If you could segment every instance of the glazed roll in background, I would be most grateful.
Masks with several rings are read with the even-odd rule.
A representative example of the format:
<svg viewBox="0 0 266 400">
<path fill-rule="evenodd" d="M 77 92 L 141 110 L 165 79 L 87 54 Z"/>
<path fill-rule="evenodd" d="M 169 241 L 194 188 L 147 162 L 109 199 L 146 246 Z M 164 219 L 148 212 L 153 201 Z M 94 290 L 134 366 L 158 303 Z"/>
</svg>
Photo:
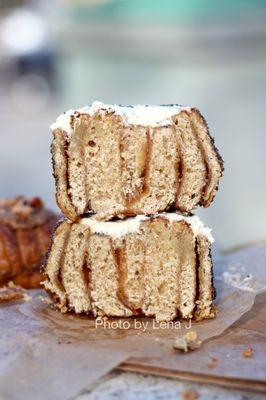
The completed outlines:
<svg viewBox="0 0 266 400">
<path fill-rule="evenodd" d="M 46 208 L 40 198 L 36 197 L 31 199 L 27 199 L 22 196 L 13 198 L 0 200 L 0 287 L 11 281 L 26 288 L 35 288 L 40 287 L 40 283 L 43 278 L 40 269 L 44 256 L 47 251 L 50 244 L 51 235 L 60 217 L 52 211 Z"/>
</svg>

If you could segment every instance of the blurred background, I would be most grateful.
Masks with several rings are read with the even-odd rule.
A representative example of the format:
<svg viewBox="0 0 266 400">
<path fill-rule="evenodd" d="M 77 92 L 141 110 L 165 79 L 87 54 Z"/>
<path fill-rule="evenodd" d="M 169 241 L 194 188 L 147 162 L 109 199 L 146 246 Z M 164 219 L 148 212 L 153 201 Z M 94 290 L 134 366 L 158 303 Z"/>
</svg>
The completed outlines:
<svg viewBox="0 0 266 400">
<path fill-rule="evenodd" d="M 0 119 L 1 123 L 0 166 L 0 198 L 20 194 L 30 196 L 40 195 L 50 207 L 56 209 L 49 148 L 51 140 L 50 126 L 60 112 L 99 100 L 108 103 L 131 104 L 149 103 L 153 104 L 176 103 L 198 107 L 209 122 L 210 130 L 225 161 L 225 172 L 216 200 L 209 209 L 196 211 L 212 228 L 219 248 L 226 249 L 251 241 L 266 239 L 266 215 L 265 211 L 266 187 L 266 1 L 225 0 L 220 2 L 211 0 L 143 0 L 45 1 L 0 0 Z"/>
</svg>

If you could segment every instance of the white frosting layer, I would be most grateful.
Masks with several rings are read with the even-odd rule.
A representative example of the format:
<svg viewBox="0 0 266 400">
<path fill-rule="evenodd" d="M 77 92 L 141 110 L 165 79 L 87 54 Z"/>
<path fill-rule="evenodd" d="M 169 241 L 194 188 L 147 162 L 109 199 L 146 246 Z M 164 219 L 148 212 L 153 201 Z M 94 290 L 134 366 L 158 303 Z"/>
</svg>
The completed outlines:
<svg viewBox="0 0 266 400">
<path fill-rule="evenodd" d="M 101 221 L 97 220 L 94 216 L 90 217 L 82 218 L 79 223 L 89 226 L 93 234 L 94 233 L 108 235 L 114 238 L 120 238 L 128 234 L 135 233 L 139 231 L 141 222 L 150 219 L 151 217 L 143 215 L 137 215 L 137 216 L 121 220 L 111 221 Z M 180 221 L 184 220 L 190 225 L 196 237 L 200 234 L 205 235 L 212 244 L 214 239 L 211 233 L 211 229 L 205 226 L 198 216 L 194 215 L 188 217 L 178 213 L 161 213 L 153 216 L 154 217 L 163 217 L 168 219 L 171 223 L 174 221 Z"/>
<path fill-rule="evenodd" d="M 91 106 L 87 106 L 74 110 L 70 110 L 60 115 L 51 127 L 52 130 L 59 129 L 63 130 L 69 135 L 72 133 L 73 129 L 71 125 L 71 117 L 75 115 L 75 113 L 87 114 L 92 115 L 101 112 L 113 112 L 117 115 L 121 116 L 124 120 L 125 124 L 129 124 L 155 127 L 158 126 L 165 126 L 172 123 L 171 118 L 172 116 L 177 114 L 183 110 L 190 111 L 190 107 L 186 107 L 175 105 L 164 106 L 144 105 L 128 106 L 108 105 L 98 101 L 94 101 Z"/>
</svg>

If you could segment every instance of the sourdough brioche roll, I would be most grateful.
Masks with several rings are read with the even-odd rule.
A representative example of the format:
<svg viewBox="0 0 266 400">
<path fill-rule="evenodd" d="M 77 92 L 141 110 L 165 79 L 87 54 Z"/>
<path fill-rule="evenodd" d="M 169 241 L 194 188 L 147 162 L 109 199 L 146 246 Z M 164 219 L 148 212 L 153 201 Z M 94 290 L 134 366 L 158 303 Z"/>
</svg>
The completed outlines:
<svg viewBox="0 0 266 400">
<path fill-rule="evenodd" d="M 149 215 L 168 210 L 176 210 L 186 213 L 201 205 L 205 207 L 209 206 L 216 193 L 223 168 L 221 159 L 209 134 L 207 124 L 197 109 L 175 105 L 161 106 L 130 106 L 126 107 L 106 105 L 95 101 L 92 106 L 62 114 L 52 126 L 54 138 L 52 144 L 52 153 L 56 183 L 56 196 L 58 205 L 64 214 L 72 221 L 87 213 L 96 213 L 99 219 L 110 219 L 115 216 L 123 217 L 140 214 Z"/>
<path fill-rule="evenodd" d="M 62 312 L 71 311 L 101 316 L 127 317 L 137 315 L 153 316 L 158 321 L 169 321 L 178 318 L 194 318 L 202 319 L 214 316 L 213 306 L 214 290 L 212 280 L 212 264 L 210 250 L 213 239 L 210 232 L 196 216 L 187 217 L 176 213 L 161 213 L 151 217 L 143 215 L 114 221 L 98 221 L 95 216 L 82 218 L 77 222 L 63 221 L 55 231 L 52 245 L 44 267 L 46 278 L 44 285 L 57 306 Z"/>
<path fill-rule="evenodd" d="M 6 199 L 0 200 L 0 286 L 5 284 L 11 280 L 15 283 L 26 288 L 35 288 L 40 287 L 40 281 L 44 278 L 39 269 L 44 255 L 47 251 L 50 244 L 50 237 L 59 218 L 56 214 L 49 210 L 45 209 L 41 200 L 38 197 L 28 200 L 21 196 L 11 199 Z"/>
</svg>

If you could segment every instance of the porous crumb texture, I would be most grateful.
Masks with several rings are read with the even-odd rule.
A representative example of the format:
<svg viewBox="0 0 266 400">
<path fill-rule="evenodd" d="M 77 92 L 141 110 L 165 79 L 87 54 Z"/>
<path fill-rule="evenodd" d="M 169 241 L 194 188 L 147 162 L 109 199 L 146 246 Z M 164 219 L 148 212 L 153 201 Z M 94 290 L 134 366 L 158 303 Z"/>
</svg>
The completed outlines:
<svg viewBox="0 0 266 400">
<path fill-rule="evenodd" d="M 120 236 L 95 233 L 89 225 L 81 221 L 73 223 L 65 221 L 60 224 L 55 232 L 52 246 L 44 268 L 46 280 L 43 284 L 57 306 L 62 312 L 71 311 L 99 316 L 129 317 L 142 315 L 155 317 L 157 321 L 169 321 L 178 318 L 193 318 L 202 319 L 214 316 L 213 305 L 214 292 L 212 280 L 212 268 L 209 237 L 202 232 L 197 234 L 186 220 L 175 221 L 167 218 L 162 214 L 141 221 L 137 230 Z M 118 224 L 117 220 L 106 224 Z"/>
<path fill-rule="evenodd" d="M 57 202 L 62 211 L 70 220 L 75 221 L 78 217 L 90 212 L 96 213 L 100 219 L 110 219 L 114 216 L 125 217 L 130 215 L 143 214 L 149 215 L 166 210 L 176 210 L 186 213 L 201 205 L 208 207 L 214 198 L 223 169 L 220 157 L 209 134 L 207 124 L 197 109 L 186 109 L 172 115 L 165 126 L 147 126 L 126 124 L 122 116 L 109 111 L 90 114 L 74 113 L 71 119 L 71 134 L 55 126 L 53 131 L 54 137 L 52 148 Z"/>
</svg>

